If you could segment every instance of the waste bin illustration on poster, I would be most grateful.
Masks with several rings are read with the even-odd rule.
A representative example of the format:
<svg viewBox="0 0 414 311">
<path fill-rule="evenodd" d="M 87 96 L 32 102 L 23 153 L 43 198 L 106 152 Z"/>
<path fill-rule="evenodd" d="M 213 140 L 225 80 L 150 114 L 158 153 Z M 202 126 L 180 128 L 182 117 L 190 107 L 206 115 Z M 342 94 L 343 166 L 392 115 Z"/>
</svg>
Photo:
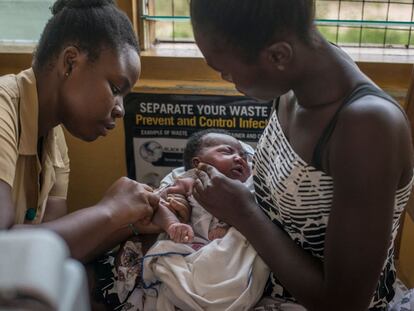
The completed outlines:
<svg viewBox="0 0 414 311">
<path fill-rule="evenodd" d="M 255 147 L 259 138 L 267 124 L 271 112 L 272 102 L 262 102 L 250 98 L 239 96 L 180 95 L 152 94 L 144 94 L 130 93 L 125 100 L 125 108 L 126 112 L 124 120 L 126 139 L 126 148 L 128 176 L 137 180 L 157 187 L 162 178 L 174 168 L 182 165 L 182 153 L 188 138 L 194 132 L 208 128 L 219 128 L 227 130 L 235 137 Z"/>
</svg>

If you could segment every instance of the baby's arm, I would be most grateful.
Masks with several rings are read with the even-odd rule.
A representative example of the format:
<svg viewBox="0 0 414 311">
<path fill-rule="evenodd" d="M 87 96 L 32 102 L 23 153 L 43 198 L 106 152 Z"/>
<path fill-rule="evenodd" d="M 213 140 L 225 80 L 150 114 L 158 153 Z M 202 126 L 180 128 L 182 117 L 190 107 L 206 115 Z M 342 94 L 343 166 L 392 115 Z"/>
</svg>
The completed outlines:
<svg viewBox="0 0 414 311">
<path fill-rule="evenodd" d="M 174 183 L 174 184 L 164 188 L 160 191 L 160 195 L 165 197 L 166 195 L 171 194 L 180 194 L 187 197 L 187 196 L 192 194 L 193 187 L 196 180 L 192 177 L 187 177 L 189 176 L 185 177 L 181 177 L 176 179 Z"/>
<path fill-rule="evenodd" d="M 194 233 L 190 225 L 180 222 L 176 215 L 172 212 L 168 206 L 170 203 L 161 198 L 158 209 L 155 214 L 152 221 L 155 225 L 160 226 L 164 231 L 168 233 L 169 237 L 175 242 L 184 243 L 192 242 L 194 237 Z"/>
</svg>

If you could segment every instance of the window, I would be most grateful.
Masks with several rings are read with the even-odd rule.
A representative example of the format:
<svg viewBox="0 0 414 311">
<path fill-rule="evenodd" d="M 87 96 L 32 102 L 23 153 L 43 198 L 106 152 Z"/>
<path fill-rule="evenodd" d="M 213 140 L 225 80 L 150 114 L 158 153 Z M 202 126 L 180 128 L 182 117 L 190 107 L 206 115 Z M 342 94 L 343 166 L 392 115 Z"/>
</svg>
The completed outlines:
<svg viewBox="0 0 414 311">
<path fill-rule="evenodd" d="M 51 16 L 50 8 L 54 0 L 0 0 L 0 43 L 7 44 L 35 44 L 39 39 L 41 33 L 47 21 Z"/>
<path fill-rule="evenodd" d="M 342 46 L 393 48 L 414 48 L 414 18 L 414 7 L 413 0 L 316 0 L 316 20 L 319 30 L 329 40 Z M 163 42 L 193 42 L 193 35 L 189 19 L 189 13 L 188 0 L 143 0 L 141 9 L 143 26 L 150 30 L 145 32 L 150 35 L 145 44 Z"/>
<path fill-rule="evenodd" d="M 317 0 L 316 5 L 317 19 L 318 27 L 327 39 L 340 45 L 345 46 L 355 46 L 391 48 L 409 48 L 414 46 L 413 27 L 413 12 L 414 6 L 412 0 L 401 0 L 397 1 L 385 0 L 361 0 L 345 1 Z"/>
<path fill-rule="evenodd" d="M 144 29 L 145 40 L 144 45 L 147 48 L 150 44 L 162 42 L 173 42 L 177 43 L 182 42 L 194 42 L 194 38 L 189 16 L 189 0 L 142 0 L 141 3 L 141 25 Z"/>
</svg>

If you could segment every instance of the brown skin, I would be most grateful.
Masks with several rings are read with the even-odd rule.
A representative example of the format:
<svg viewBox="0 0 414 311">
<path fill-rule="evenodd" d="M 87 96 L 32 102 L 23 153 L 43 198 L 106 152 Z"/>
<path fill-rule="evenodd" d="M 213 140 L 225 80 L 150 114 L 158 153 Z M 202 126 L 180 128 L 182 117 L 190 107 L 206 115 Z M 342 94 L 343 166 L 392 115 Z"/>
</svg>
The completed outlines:
<svg viewBox="0 0 414 311">
<path fill-rule="evenodd" d="M 329 171 L 334 181 L 334 195 L 325 242 L 324 262 L 311 256 L 297 245 L 278 227 L 273 224 L 258 207 L 249 191 L 233 180 L 227 178 L 210 165 L 199 164 L 200 176 L 194 187 L 194 196 L 209 212 L 238 229 L 251 243 L 281 282 L 294 297 L 309 310 L 347 310 L 367 310 L 378 281 L 389 245 L 395 190 L 408 184 L 412 176 L 413 156 L 410 128 L 404 115 L 395 105 L 373 98 L 371 102 L 355 102 L 343 110 L 329 145 L 329 159 L 324 164 L 324 170 Z M 281 103 L 279 111 L 280 122 L 284 132 L 296 153 L 309 164 L 317 140 L 339 106 L 356 85 L 367 79 L 343 53 L 328 43 L 314 30 L 312 47 L 303 43 L 293 35 L 288 35 L 283 42 L 275 42 L 262 50 L 256 62 L 246 65 L 232 48 L 223 46 L 222 51 L 213 50 L 206 34 L 195 33 L 196 40 L 208 63 L 234 83 L 238 89 L 251 96 L 266 99 L 277 97 L 292 89 L 298 99 L 298 104 L 288 101 Z"/>
<path fill-rule="evenodd" d="M 124 117 L 123 98 L 135 83 L 140 73 L 140 60 L 138 54 L 130 47 L 126 47 L 117 53 L 109 49 L 103 49 L 98 59 L 92 62 L 88 59 L 87 55 L 74 46 L 68 46 L 62 51 L 50 70 L 35 70 L 39 98 L 39 137 L 45 135 L 50 129 L 59 124 L 63 124 L 71 134 L 85 141 L 92 141 L 101 136 L 105 136 L 110 129 L 115 125 L 115 119 Z"/>
<path fill-rule="evenodd" d="M 187 195 L 191 194 L 194 182 L 194 178 L 180 178 L 175 181 L 175 184 L 159 191 L 161 197 L 158 209 L 151 222 L 161 230 L 159 232 L 165 232 L 169 235 L 170 239 L 177 243 L 189 243 L 193 241 L 194 233 L 192 227 L 186 223 L 189 221 L 192 208 L 189 204 L 186 198 Z M 179 210 L 170 205 L 175 202 L 181 204 L 180 208 L 182 209 L 181 215 L 187 219 L 181 219 Z M 174 212 L 169 208 L 173 208 Z"/>
<path fill-rule="evenodd" d="M 74 46 L 68 45 L 44 70 L 34 67 L 37 84 L 39 107 L 39 137 L 45 136 L 52 128 L 60 124 L 64 125 L 71 134 L 86 141 L 92 141 L 105 134 L 115 126 L 115 119 L 124 116 L 123 98 L 135 83 L 140 73 L 140 61 L 137 52 L 127 45 L 119 51 L 103 49 L 98 59 L 91 63 L 86 54 Z M 129 223 L 134 223 L 145 232 L 146 225 L 158 205 L 159 196 L 153 193 L 151 188 L 124 177 L 116 181 L 107 191 L 103 199 L 94 206 L 64 216 L 67 204 L 61 199 L 48 198 L 44 223 L 35 226 L 52 230 L 59 234 L 67 243 L 74 258 L 86 261 L 107 250 L 129 237 L 133 232 L 127 227 Z M 0 181 L 0 199 L 2 203 L 2 211 L 8 211 L 12 208 L 10 188 L 6 183 Z M 16 225 L 12 228 L 31 228 L 35 225 Z"/>
<path fill-rule="evenodd" d="M 243 148 L 239 141 L 233 137 L 225 134 L 217 133 L 210 133 L 202 137 L 202 146 L 196 156 L 192 158 L 192 164 L 194 168 L 201 162 L 207 163 L 213 166 L 220 172 L 229 178 L 243 182 L 247 180 L 250 175 L 250 169 L 247 162 Z M 160 199 L 160 205 L 154 217 L 153 222 L 167 232 L 172 240 L 176 242 L 183 243 L 193 242 L 194 234 L 191 226 L 180 221 L 174 213 L 167 207 L 168 202 Z M 185 178 L 178 178 L 173 185 L 164 189 L 165 195 L 181 195 L 185 197 L 191 195 L 195 180 L 192 176 Z M 209 239 L 213 240 L 224 236 L 228 228 L 216 228 L 209 232 Z M 189 213 L 191 213 L 191 206 L 188 205 Z"/>
<path fill-rule="evenodd" d="M 45 213 L 43 217 L 43 223 L 58 219 L 59 218 L 66 215 L 67 213 L 67 207 L 66 200 L 61 198 L 55 197 L 49 197 L 47 200 L 47 207 L 45 211 Z"/>
<path fill-rule="evenodd" d="M 166 205 L 170 204 L 162 199 L 161 200 L 158 209 L 153 218 L 152 223 L 159 227 L 161 233 L 162 231 L 166 232 L 171 240 L 177 243 L 189 243 L 193 242 L 194 236 L 194 232 L 191 226 L 184 222 L 180 221 L 175 212 L 171 211 L 169 207 Z M 191 206 L 186 202 L 187 208 L 187 212 L 191 214 Z"/>
<path fill-rule="evenodd" d="M 245 182 L 251 174 L 243 148 L 237 139 L 229 135 L 214 133 L 210 133 L 202 137 L 203 145 L 197 156 L 192 159 L 193 167 L 197 167 L 198 163 L 202 162 L 207 163 L 215 167 L 222 173 L 229 178 Z"/>
</svg>

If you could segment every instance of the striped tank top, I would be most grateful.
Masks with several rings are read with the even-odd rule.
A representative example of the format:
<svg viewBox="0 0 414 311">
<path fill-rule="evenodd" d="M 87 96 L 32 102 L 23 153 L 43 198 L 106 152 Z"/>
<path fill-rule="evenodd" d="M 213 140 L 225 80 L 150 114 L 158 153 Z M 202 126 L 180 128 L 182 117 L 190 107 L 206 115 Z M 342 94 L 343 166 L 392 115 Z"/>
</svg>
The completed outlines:
<svg viewBox="0 0 414 311">
<path fill-rule="evenodd" d="M 258 144 L 253 161 L 254 165 L 253 171 L 256 195 L 259 205 L 274 224 L 279 226 L 300 246 L 314 256 L 323 260 L 325 237 L 333 196 L 333 179 L 319 169 L 315 168 L 318 156 L 314 154 L 313 165 L 308 164 L 295 153 L 284 134 L 278 120 L 277 111 L 274 111 L 264 132 Z M 397 234 L 400 216 L 409 198 L 413 182 L 413 179 L 409 184 L 396 191 L 395 198 L 391 242 L 378 285 L 370 305 L 370 311 L 384 310 L 394 295 L 394 290 L 393 286 L 396 279 L 396 272 L 393 259 L 394 255 L 394 240 Z M 275 275 L 271 274 L 266 287 L 265 294 L 270 296 L 294 301 L 294 299 L 281 284 L 277 279 Z M 372 95 L 391 100 L 384 92 L 370 85 L 364 85 L 354 91 L 342 107 L 366 95 Z M 315 150 L 326 142 L 333 130 L 339 111 L 331 123 L 326 129 Z"/>
</svg>

